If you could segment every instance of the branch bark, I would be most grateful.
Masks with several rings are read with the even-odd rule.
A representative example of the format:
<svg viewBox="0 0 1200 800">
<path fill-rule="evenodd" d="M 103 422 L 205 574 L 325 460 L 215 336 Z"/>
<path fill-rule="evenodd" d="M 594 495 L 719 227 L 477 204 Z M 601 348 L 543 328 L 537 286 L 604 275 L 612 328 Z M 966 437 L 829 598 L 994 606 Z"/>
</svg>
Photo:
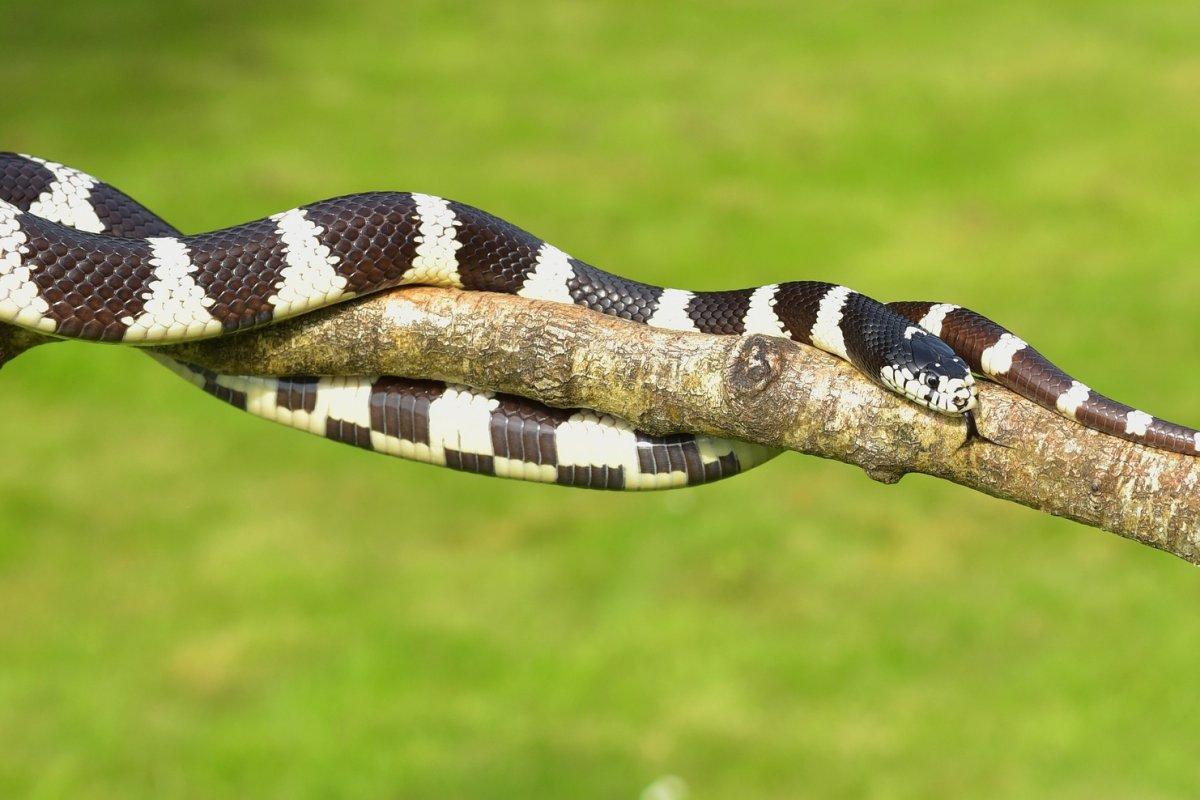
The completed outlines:
<svg viewBox="0 0 1200 800">
<path fill-rule="evenodd" d="M 1200 565 L 1200 459 L 1158 451 L 1087 430 L 990 383 L 982 385 L 976 421 L 983 439 L 971 437 L 963 420 L 927 412 L 867 381 L 852 366 L 812 348 L 768 336 L 723 337 L 659 330 L 567 306 L 502 295 L 420 287 L 401 290 L 321 311 L 259 331 L 209 341 L 161 348 L 168 355 L 229 374 L 395 374 L 482 386 L 531 397 L 559 407 L 583 406 L 618 415 L 651 433 L 697 432 L 747 440 L 858 465 L 874 479 L 893 484 L 909 471 L 928 474 L 1001 498 L 1116 533 Z M 0 353 L 9 344 L 0 329 Z"/>
</svg>

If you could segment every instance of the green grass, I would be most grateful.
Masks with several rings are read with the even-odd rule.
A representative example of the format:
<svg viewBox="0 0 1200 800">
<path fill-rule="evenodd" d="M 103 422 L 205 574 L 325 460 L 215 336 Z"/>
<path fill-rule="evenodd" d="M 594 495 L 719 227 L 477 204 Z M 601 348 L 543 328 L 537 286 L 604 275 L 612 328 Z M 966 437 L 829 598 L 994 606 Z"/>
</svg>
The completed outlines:
<svg viewBox="0 0 1200 800">
<path fill-rule="evenodd" d="M 1192 797 L 1200 772 L 1194 746 L 1200 725 L 1200 578 L 1182 562 L 1131 543 L 919 476 L 885 488 L 843 465 L 790 455 L 735 481 L 681 493 L 623 497 L 481 479 L 366 454 L 257 421 L 215 403 L 132 351 L 61 344 L 22 358 L 0 373 L 0 780 L 3 797 L 634 797 L 661 775 L 682 776 L 695 798 Z M 257 4 L 25 4 L 3 8 L 1 145 L 64 161 L 109 179 L 189 231 L 239 222 L 324 196 L 374 188 L 420 189 L 472 202 L 526 226 L 580 257 L 641 279 L 696 288 L 745 286 L 793 277 L 836 279 L 882 299 L 937 299 L 972 305 L 1004 321 L 1094 386 L 1167 417 L 1198 424 L 1200 142 L 1200 8 L 1193 3 L 857 3 L 851 4 L 618 2 Z"/>
</svg>

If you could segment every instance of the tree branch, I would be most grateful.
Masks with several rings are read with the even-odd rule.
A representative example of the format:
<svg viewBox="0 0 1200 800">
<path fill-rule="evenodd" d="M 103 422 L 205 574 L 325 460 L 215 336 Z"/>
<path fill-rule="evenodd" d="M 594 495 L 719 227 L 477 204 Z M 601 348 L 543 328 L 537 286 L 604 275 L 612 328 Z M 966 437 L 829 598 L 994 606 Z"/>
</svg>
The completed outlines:
<svg viewBox="0 0 1200 800">
<path fill-rule="evenodd" d="M 812 348 L 768 336 L 720 337 L 655 329 L 568 306 L 502 295 L 413 287 L 321 311 L 256 332 L 162 349 L 168 355 L 229 374 L 393 374 L 451 381 L 533 397 L 555 406 L 584 406 L 621 416 L 649 433 L 696 432 L 748 440 L 859 465 L 875 480 L 891 483 L 910 472 L 924 473 L 1139 541 L 1200 564 L 1200 459 L 1158 451 L 1087 430 L 990 383 L 982 385 L 976 426 L 985 440 L 969 436 L 963 420 L 928 412 L 868 382 L 852 366 Z"/>
</svg>

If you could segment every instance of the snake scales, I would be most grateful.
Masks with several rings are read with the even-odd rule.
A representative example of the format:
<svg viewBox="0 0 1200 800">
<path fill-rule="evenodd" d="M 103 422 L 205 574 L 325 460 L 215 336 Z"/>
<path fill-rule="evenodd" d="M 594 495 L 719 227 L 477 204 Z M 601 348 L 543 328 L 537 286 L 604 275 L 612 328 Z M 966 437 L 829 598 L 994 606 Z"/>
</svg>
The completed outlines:
<svg viewBox="0 0 1200 800">
<path fill-rule="evenodd" d="M 1108 399 L 1067 375 L 1017 336 L 975 312 L 945 303 L 905 302 L 884 305 L 840 285 L 803 280 L 734 291 L 694 292 L 650 286 L 600 271 L 501 219 L 466 205 L 417 193 L 373 193 L 334 198 L 212 233 L 185 235 L 112 186 L 62 164 L 13 153 L 0 154 L 0 321 L 60 337 L 135 344 L 154 344 L 208 338 L 267 324 L 362 295 L 412 283 L 451 286 L 570 303 L 653 326 L 728 335 L 762 332 L 812 345 L 852 362 L 864 375 L 914 402 L 944 414 L 967 414 L 977 403 L 972 370 L 1090 428 L 1162 449 L 1191 454 L 1200 453 L 1200 433 Z M 612 417 L 584 409 L 557 409 L 523 398 L 437 382 L 390 376 L 328 378 L 313 376 L 257 377 L 222 375 L 152 353 L 159 361 L 208 392 L 248 412 L 333 439 L 397 456 L 484 474 L 595 488 L 647 489 L 699 484 L 736 474 L 773 457 L 777 451 L 741 442 L 688 434 L 649 436 Z"/>
</svg>

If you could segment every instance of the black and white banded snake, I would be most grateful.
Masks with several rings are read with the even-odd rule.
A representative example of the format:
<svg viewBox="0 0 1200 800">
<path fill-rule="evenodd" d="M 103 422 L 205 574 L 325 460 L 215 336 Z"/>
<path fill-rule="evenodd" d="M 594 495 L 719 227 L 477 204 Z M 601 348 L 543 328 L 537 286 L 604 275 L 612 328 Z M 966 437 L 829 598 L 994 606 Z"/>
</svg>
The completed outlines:
<svg viewBox="0 0 1200 800">
<path fill-rule="evenodd" d="M 188 237 L 115 188 L 62 164 L 7 152 L 0 157 L 0 321 L 58 337 L 133 344 L 159 344 L 212 337 L 260 326 L 358 296 L 412 283 L 449 286 L 570 303 L 654 326 L 724 335 L 759 333 L 794 339 L 846 359 L 872 380 L 920 405 L 945 414 L 966 414 L 977 402 L 971 370 L 1090 428 L 1171 452 L 1200 453 L 1200 433 L 1112 401 L 1074 380 L 1009 331 L 974 312 L 950 304 L 922 302 L 879 303 L 845 287 L 809 280 L 732 291 L 694 292 L 648 286 L 600 271 L 504 221 L 469 206 L 425 194 L 381 192 L 330 199 L 230 228 Z M 405 377 L 225 376 L 152 353 L 162 363 L 208 392 L 251 413 L 332 439 L 407 458 L 484 474 L 593 488 L 652 489 L 704 483 L 744 471 L 774 456 L 778 451 L 752 444 L 697 435 L 647 436 L 617 418 L 584 409 L 559 409 L 509 395 Z"/>
</svg>

